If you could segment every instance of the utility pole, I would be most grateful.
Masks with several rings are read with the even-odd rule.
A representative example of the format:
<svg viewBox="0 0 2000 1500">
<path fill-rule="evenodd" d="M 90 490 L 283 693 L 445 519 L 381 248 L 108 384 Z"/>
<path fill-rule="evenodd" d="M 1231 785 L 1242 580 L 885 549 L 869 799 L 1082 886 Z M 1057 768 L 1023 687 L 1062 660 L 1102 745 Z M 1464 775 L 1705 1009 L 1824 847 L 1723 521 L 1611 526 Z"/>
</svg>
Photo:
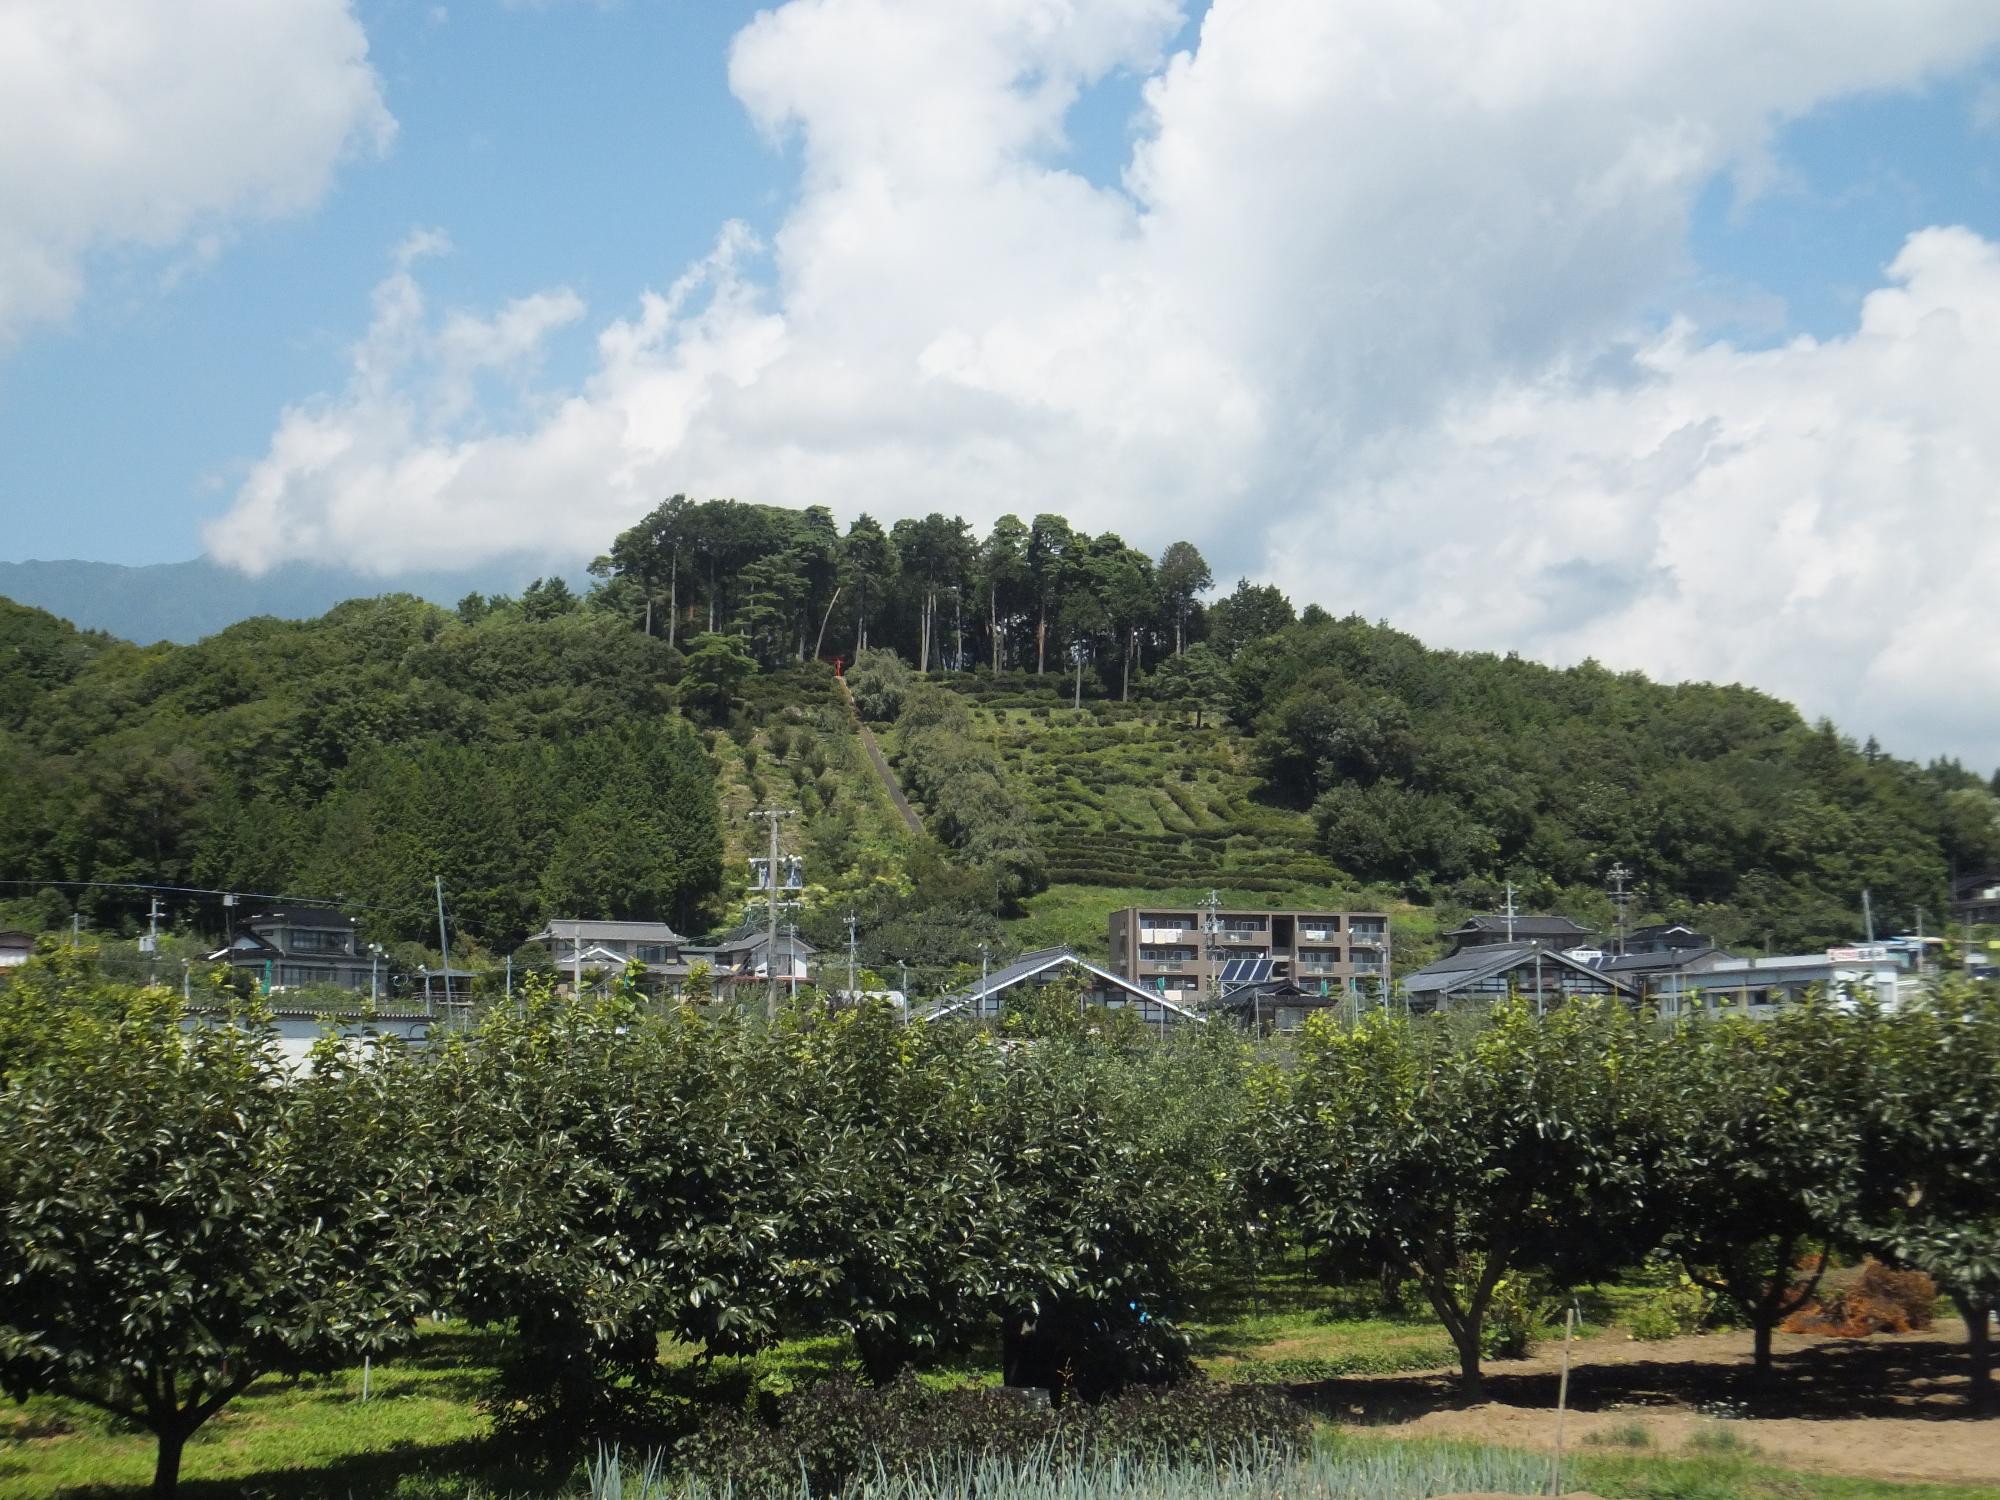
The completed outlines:
<svg viewBox="0 0 2000 1500">
<path fill-rule="evenodd" d="M 978 945 L 981 956 L 981 976 L 979 998 L 976 1014 L 982 1014 L 986 1003 L 989 968 L 989 945 L 983 941 Z"/>
<path fill-rule="evenodd" d="M 434 877 L 441 954 L 441 965 L 444 977 L 444 995 L 447 1008 L 451 1006 L 451 974 L 441 874 Z"/>
<path fill-rule="evenodd" d="M 1514 940 L 1515 932 L 1515 905 L 1513 884 L 1510 880 L 1505 887 L 1505 931 L 1506 941 L 1511 944 Z"/>
<path fill-rule="evenodd" d="M 148 956 L 148 985 L 155 983 L 157 962 L 158 919 L 161 913 L 161 902 L 157 896 L 149 897 L 149 932 L 144 946 Z"/>
<path fill-rule="evenodd" d="M 1862 900 L 1865 936 L 1868 943 L 1873 944 L 1875 937 L 1871 892 L 1867 887 L 1862 890 Z"/>
<path fill-rule="evenodd" d="M 1220 931 L 1219 915 L 1220 899 L 1218 890 L 1210 889 L 1201 905 L 1204 911 L 1202 922 L 1204 940 L 1203 949 L 1207 970 L 1205 986 L 1209 1000 L 1217 999 L 1220 993 L 1219 957 L 1220 953 L 1219 939 Z"/>
<path fill-rule="evenodd" d="M 1627 899 L 1625 883 L 1633 873 L 1620 862 L 1614 864 L 1608 874 L 1614 886 L 1613 896 L 1616 912 L 1616 953 L 1622 957 L 1625 951 L 1625 911 Z"/>
<path fill-rule="evenodd" d="M 768 895 L 767 912 L 767 1019 L 775 1019 L 777 1011 L 777 976 L 776 965 L 780 871 L 779 825 L 783 819 L 798 816 L 798 810 L 772 807 L 750 811 L 751 819 L 763 818 L 767 823 L 769 836 L 769 854 L 765 874 L 765 882 Z"/>
<path fill-rule="evenodd" d="M 378 988 L 379 960 L 384 950 L 379 943 L 370 943 L 369 948 L 371 961 L 370 974 L 370 996 L 371 1008 L 378 1003 Z"/>
<path fill-rule="evenodd" d="M 851 909 L 846 919 L 848 931 L 848 979 L 847 990 L 850 1003 L 856 998 L 857 917 Z"/>
<path fill-rule="evenodd" d="M 789 919 L 786 925 L 787 945 L 786 960 L 787 978 L 790 1000 L 796 1003 L 797 980 L 796 969 L 797 923 Z"/>
</svg>

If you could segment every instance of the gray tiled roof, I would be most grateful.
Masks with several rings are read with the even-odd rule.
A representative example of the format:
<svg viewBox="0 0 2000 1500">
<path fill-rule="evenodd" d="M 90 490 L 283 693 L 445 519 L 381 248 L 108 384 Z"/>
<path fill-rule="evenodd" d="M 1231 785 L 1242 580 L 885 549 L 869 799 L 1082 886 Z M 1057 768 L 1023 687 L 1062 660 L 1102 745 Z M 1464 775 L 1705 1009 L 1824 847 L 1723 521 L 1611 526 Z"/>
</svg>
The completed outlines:
<svg viewBox="0 0 2000 1500">
<path fill-rule="evenodd" d="M 552 919 L 534 940 L 540 941 L 581 939 L 586 942 L 620 941 L 658 943 L 677 943 L 684 940 L 668 924 L 656 922 L 624 921 L 604 921 L 580 919 Z"/>
</svg>

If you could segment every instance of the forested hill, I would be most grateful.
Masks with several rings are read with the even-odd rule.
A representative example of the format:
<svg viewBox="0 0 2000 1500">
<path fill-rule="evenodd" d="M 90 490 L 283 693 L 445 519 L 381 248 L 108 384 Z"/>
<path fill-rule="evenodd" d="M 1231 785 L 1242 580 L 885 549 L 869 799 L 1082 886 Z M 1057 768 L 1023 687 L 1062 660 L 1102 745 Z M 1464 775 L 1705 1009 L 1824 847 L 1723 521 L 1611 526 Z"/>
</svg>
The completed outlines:
<svg viewBox="0 0 2000 1500">
<path fill-rule="evenodd" d="M 662 916 L 687 931 L 725 925 L 740 913 L 750 806 L 776 801 L 803 814 L 788 835 L 808 860 L 807 936 L 834 948 L 857 912 L 866 963 L 909 957 L 942 971 L 1069 915 L 1082 939 L 1133 889 L 1407 901 L 1442 912 L 1491 905 L 1508 879 L 1527 903 L 1603 920 L 1605 875 L 1616 862 L 1632 870 L 1643 915 L 1694 919 L 1728 939 L 1784 945 L 1853 937 L 1864 887 L 1889 926 L 1942 910 L 1951 872 L 2000 866 L 2000 804 L 1988 782 L 1948 761 L 1920 767 L 1857 747 L 1760 693 L 1432 650 L 1393 629 L 1294 607 L 1275 590 L 1244 584 L 1218 600 L 1198 552 L 1178 542 L 1155 558 L 1051 516 L 1003 520 L 983 539 L 953 517 L 837 528 L 829 512 L 674 500 L 612 544 L 586 597 L 557 581 L 444 609 L 404 595 L 349 602 L 312 621 L 249 620 L 191 646 L 134 646 L 0 603 L 0 923 L 59 926 L 75 901 L 97 923 L 136 922 L 147 899 L 119 882 L 341 897 L 383 939 L 426 940 L 430 877 L 442 873 L 465 942 L 508 951 L 551 915 Z M 849 677 L 935 838 L 909 839 L 860 753 L 849 708 L 826 659 L 862 651 Z M 213 930 L 223 915 L 190 898 L 173 917 Z"/>
</svg>

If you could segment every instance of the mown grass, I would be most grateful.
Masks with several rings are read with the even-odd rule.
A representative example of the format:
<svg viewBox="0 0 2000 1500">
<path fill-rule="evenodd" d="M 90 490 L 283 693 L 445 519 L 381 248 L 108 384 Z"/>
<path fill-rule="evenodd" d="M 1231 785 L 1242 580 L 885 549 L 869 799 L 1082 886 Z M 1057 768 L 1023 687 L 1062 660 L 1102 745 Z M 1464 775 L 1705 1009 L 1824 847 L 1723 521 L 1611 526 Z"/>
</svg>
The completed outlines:
<svg viewBox="0 0 2000 1500">
<path fill-rule="evenodd" d="M 494 1466 L 489 1422 L 476 1404 L 498 1354 L 496 1338 L 448 1327 L 429 1329 L 396 1361 L 371 1371 L 369 1400 L 361 1400 L 363 1373 L 359 1367 L 320 1377 L 259 1381 L 196 1434 L 185 1454 L 183 1492 L 193 1500 L 252 1494 L 295 1497 L 389 1494 L 400 1476 L 423 1468 L 462 1471 Z M 57 1496 L 111 1496 L 140 1492 L 150 1485 L 155 1451 L 154 1438 L 70 1403 L 39 1399 L 24 1408 L 0 1405 L 0 1500 L 36 1500 Z M 510 1486 L 526 1476 L 500 1471 L 494 1478 Z"/>
</svg>

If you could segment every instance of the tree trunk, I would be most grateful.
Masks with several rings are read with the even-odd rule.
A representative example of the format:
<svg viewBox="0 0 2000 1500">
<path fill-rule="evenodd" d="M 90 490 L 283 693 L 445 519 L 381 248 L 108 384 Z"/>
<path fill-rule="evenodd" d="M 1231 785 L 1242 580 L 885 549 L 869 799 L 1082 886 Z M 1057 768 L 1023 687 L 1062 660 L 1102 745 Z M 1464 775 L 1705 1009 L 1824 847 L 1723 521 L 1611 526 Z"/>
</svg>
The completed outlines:
<svg viewBox="0 0 2000 1500">
<path fill-rule="evenodd" d="M 176 1495 L 186 1435 L 177 1428 L 166 1428 L 157 1433 L 158 1445 L 152 1493 L 156 1500 L 171 1500 Z"/>
<path fill-rule="evenodd" d="M 649 592 L 645 599 L 645 608 L 643 632 L 647 637 L 651 637 L 653 609 L 653 599 Z"/>
<path fill-rule="evenodd" d="M 932 601 L 930 593 L 926 591 L 920 602 L 920 636 L 919 669 L 920 674 L 927 674 L 929 655 L 932 611 Z"/>
<path fill-rule="evenodd" d="M 668 643 L 671 649 L 675 644 L 677 631 L 678 615 L 677 583 L 678 577 L 678 548 L 673 553 L 670 576 L 670 601 L 668 635 Z"/>
<path fill-rule="evenodd" d="M 1952 1297 L 1967 1327 L 1967 1348 L 1970 1370 L 1970 1403 L 1975 1414 L 1984 1415 L 1993 1410 L 1991 1364 L 1991 1325 L 1995 1303 L 1992 1298 L 1973 1298 L 1954 1293 Z"/>
<path fill-rule="evenodd" d="M 1754 1327 L 1754 1367 L 1759 1380 L 1766 1380 L 1771 1377 L 1773 1369 L 1773 1335 L 1775 1315 L 1763 1308 L 1753 1309 Z"/>
<path fill-rule="evenodd" d="M 996 673 L 1003 669 L 1001 644 L 997 626 L 997 587 L 989 590 L 989 665 L 991 670 Z"/>
<path fill-rule="evenodd" d="M 815 641 L 812 660 L 820 659 L 826 632 L 832 612 L 841 593 L 841 588 L 836 586 L 830 598 Z"/>
<path fill-rule="evenodd" d="M 865 584 L 857 582 L 855 655 L 858 659 L 859 654 L 865 647 Z"/>
<path fill-rule="evenodd" d="M 717 598 L 716 571 L 712 564 L 711 569 L 711 584 L 708 602 L 708 633 L 714 633 L 716 626 L 716 606 Z"/>
<path fill-rule="evenodd" d="M 1454 1336 L 1460 1363 L 1460 1393 L 1467 1404 L 1478 1404 L 1484 1400 L 1482 1358 L 1479 1330 L 1475 1324 Z"/>
<path fill-rule="evenodd" d="M 1131 658 L 1136 645 L 1136 627 L 1128 633 L 1128 643 L 1121 666 L 1121 702 L 1129 702 L 1129 687 Z"/>
<path fill-rule="evenodd" d="M 1073 707 L 1080 710 L 1081 698 L 1081 681 L 1083 670 L 1083 653 L 1078 649 L 1076 656 L 1075 688 L 1074 692 Z"/>
<path fill-rule="evenodd" d="M 1039 612 L 1036 632 L 1037 654 L 1036 676 L 1040 677 L 1044 673 L 1047 624 L 1047 613 L 1045 605 Z"/>
<path fill-rule="evenodd" d="M 1176 656 L 1184 655 L 1183 644 L 1183 638 L 1185 614 L 1177 611 L 1176 618 L 1176 633 L 1175 652 Z"/>
</svg>

